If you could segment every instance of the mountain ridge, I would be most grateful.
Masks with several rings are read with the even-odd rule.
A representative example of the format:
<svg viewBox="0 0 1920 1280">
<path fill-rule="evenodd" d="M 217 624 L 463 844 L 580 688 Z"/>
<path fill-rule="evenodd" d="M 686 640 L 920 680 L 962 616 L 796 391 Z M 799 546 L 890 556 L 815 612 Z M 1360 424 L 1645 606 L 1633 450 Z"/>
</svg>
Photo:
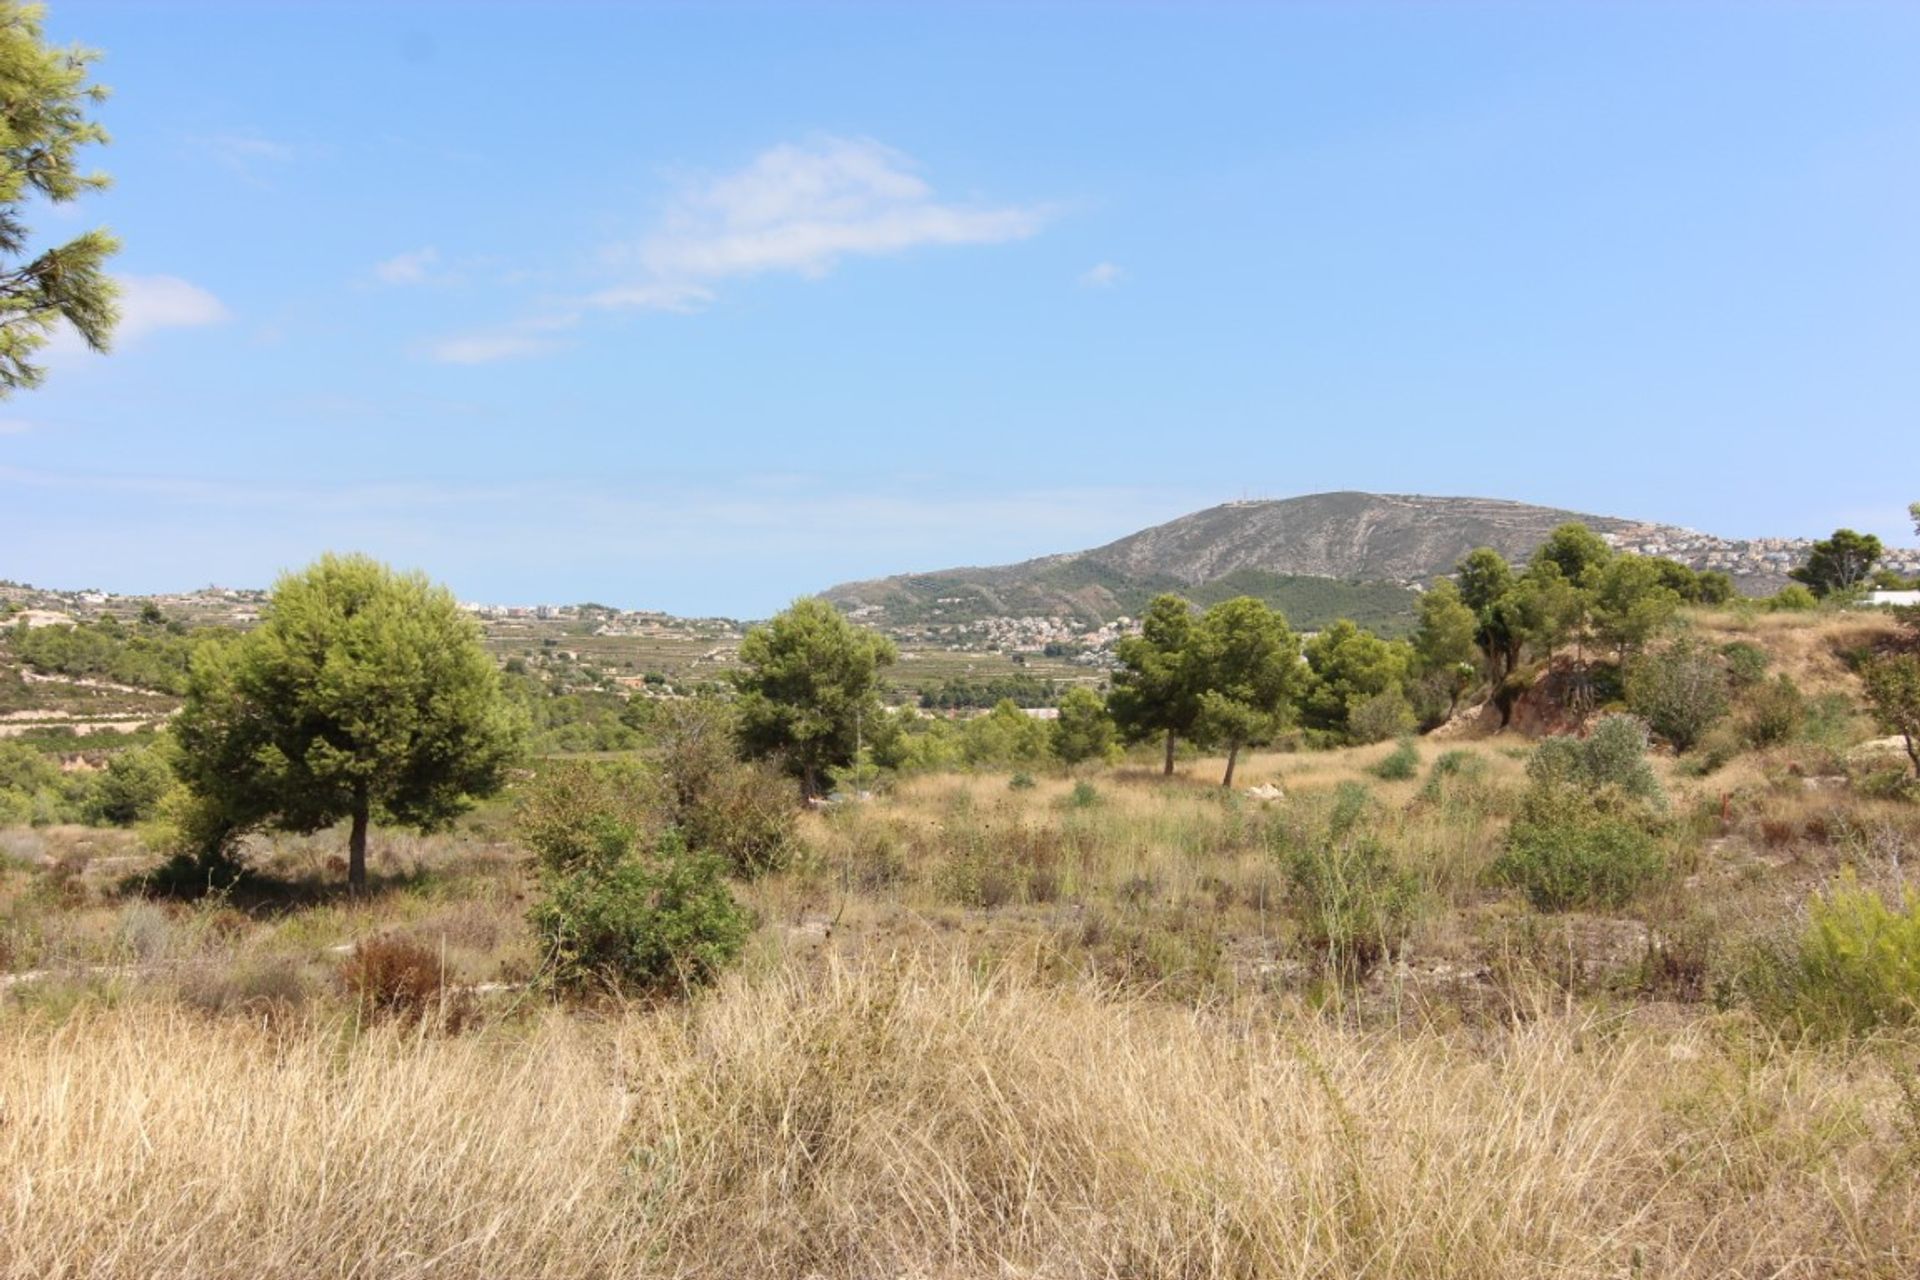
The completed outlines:
<svg viewBox="0 0 1920 1280">
<path fill-rule="evenodd" d="M 1414 588 L 1451 571 L 1460 558 L 1477 547 L 1491 546 L 1512 561 L 1524 560 L 1557 525 L 1578 520 L 1625 550 L 1667 556 L 1699 569 L 1722 569 L 1748 593 L 1777 590 L 1809 545 L 1805 539 L 1727 539 L 1674 525 L 1492 498 L 1370 493 L 1347 490 L 1278 499 L 1243 500 L 1219 504 L 1084 550 L 1051 554 L 1011 564 L 953 568 L 838 584 L 821 594 L 854 616 L 885 626 L 952 626 L 994 617 L 1066 617 L 1094 627 L 1139 611 L 1151 594 L 1172 589 L 1205 604 L 1225 585 L 1267 598 L 1305 627 L 1362 612 L 1396 615 L 1410 608 Z"/>
</svg>

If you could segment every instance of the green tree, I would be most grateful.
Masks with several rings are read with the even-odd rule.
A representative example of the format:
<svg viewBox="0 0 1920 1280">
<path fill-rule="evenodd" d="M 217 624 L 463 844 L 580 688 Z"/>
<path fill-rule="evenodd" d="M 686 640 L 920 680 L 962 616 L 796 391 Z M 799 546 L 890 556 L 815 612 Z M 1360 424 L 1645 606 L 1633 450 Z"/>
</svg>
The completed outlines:
<svg viewBox="0 0 1920 1280">
<path fill-rule="evenodd" d="M 1244 596 L 1217 603 L 1205 612 L 1195 630 L 1194 660 L 1201 697 L 1198 730 L 1202 738 L 1225 745 L 1228 759 L 1221 786 L 1230 788 L 1240 750 L 1269 740 L 1283 725 L 1295 691 L 1302 682 L 1299 641 L 1288 627 L 1284 616 L 1257 598 Z"/>
<path fill-rule="evenodd" d="M 1305 645 L 1305 655 L 1311 674 L 1301 700 L 1303 719 L 1310 727 L 1347 736 L 1353 732 L 1352 716 L 1361 706 L 1384 695 L 1398 695 L 1404 702 L 1404 684 L 1413 651 L 1403 643 L 1388 642 L 1344 619 L 1314 637 Z M 1366 733 L 1393 732 L 1396 721 L 1369 717 Z"/>
<path fill-rule="evenodd" d="M 1044 763 L 1051 748 L 1051 728 L 1043 721 L 1029 715 L 1010 699 L 1003 699 L 987 713 L 967 720 L 961 735 L 961 752 L 966 763 L 973 766 L 1012 765 L 1030 765 Z"/>
<path fill-rule="evenodd" d="M 1164 735 L 1164 775 L 1172 775 L 1177 738 L 1192 735 L 1200 712 L 1200 692 L 1193 678 L 1194 621 L 1189 603 L 1178 596 L 1164 593 L 1151 601 L 1139 634 L 1122 638 L 1114 647 L 1119 666 L 1114 675 L 1110 709 L 1123 736 L 1130 742 Z"/>
<path fill-rule="evenodd" d="M 39 384 L 44 371 L 33 359 L 60 320 L 66 321 L 94 351 L 105 351 L 117 319 L 115 288 L 103 266 L 118 244 L 105 230 L 88 231 L 62 245 L 32 252 L 30 232 L 21 217 L 22 207 L 35 199 L 63 205 L 109 184 L 105 175 L 80 170 L 77 155 L 87 145 L 107 142 L 106 132 L 86 115 L 108 92 L 88 79 L 95 52 L 78 47 L 54 48 L 43 43 L 42 7 L 5 1 L 0 3 L 0 260 L 0 396 Z"/>
<path fill-rule="evenodd" d="M 1622 660 L 1641 647 L 1671 621 L 1680 604 L 1680 596 L 1662 584 L 1659 568 L 1649 557 L 1621 556 L 1606 564 L 1596 576 L 1593 592 L 1593 619 L 1600 639 L 1615 648 Z"/>
<path fill-rule="evenodd" d="M 1828 539 L 1814 542 L 1806 564 L 1793 570 L 1788 576 L 1810 588 L 1816 597 L 1824 598 L 1832 593 L 1854 590 L 1865 581 L 1884 551 L 1880 538 L 1841 528 Z"/>
<path fill-rule="evenodd" d="M 194 655 L 186 701 L 175 723 L 179 776 L 228 833 L 264 825 L 308 833 L 350 819 L 349 884 L 365 887 L 367 833 L 374 817 L 422 830 L 435 830 L 502 785 L 519 748 L 523 724 L 502 693 L 498 673 L 481 644 L 478 626 L 462 612 L 451 593 L 416 573 L 400 574 L 367 556 L 327 556 L 276 583 L 263 625 L 228 644 L 202 646 Z"/>
<path fill-rule="evenodd" d="M 1863 673 L 1868 698 L 1878 718 L 1887 729 L 1902 736 L 1916 775 L 1920 775 L 1920 653 L 1909 652 L 1875 659 L 1866 666 Z"/>
<path fill-rule="evenodd" d="M 1057 717 L 1052 728 L 1053 753 L 1068 766 L 1091 760 L 1101 760 L 1109 755 L 1115 745 L 1116 729 L 1104 699 L 1094 690 L 1085 686 L 1074 686 L 1060 698 Z"/>
<path fill-rule="evenodd" d="M 852 764 L 860 747 L 863 724 L 880 715 L 879 672 L 898 658 L 894 645 L 884 637 L 853 625 L 826 600 L 804 597 L 766 623 L 749 628 L 739 649 L 744 668 L 731 677 L 739 694 L 739 740 L 746 755 L 756 758 L 777 757 L 800 782 L 804 799 L 820 796 L 828 771 Z"/>
<path fill-rule="evenodd" d="M 1612 548 L 1599 536 L 1582 523 L 1568 522 L 1557 527 L 1536 550 L 1532 558 L 1532 565 L 1552 564 L 1569 583 L 1584 585 L 1591 574 L 1598 572 L 1613 556 Z"/>
<path fill-rule="evenodd" d="M 1515 595 L 1515 577 L 1509 564 L 1492 548 L 1479 548 L 1468 554 L 1456 567 L 1456 579 L 1463 604 L 1475 614 L 1477 624 L 1474 639 L 1485 658 L 1490 682 L 1497 683 L 1518 664 L 1528 629 Z"/>
<path fill-rule="evenodd" d="M 1452 718 L 1461 696 L 1472 687 L 1478 619 L 1463 601 L 1459 589 L 1453 582 L 1442 578 L 1422 595 L 1418 608 L 1418 622 L 1411 641 L 1422 685 L 1443 694 L 1447 701 L 1443 720 Z"/>
<path fill-rule="evenodd" d="M 1482 615 L 1511 590 L 1515 578 L 1510 565 L 1498 552 L 1490 548 L 1479 548 L 1469 553 L 1456 567 L 1456 578 L 1462 602 L 1477 615 Z"/>
</svg>

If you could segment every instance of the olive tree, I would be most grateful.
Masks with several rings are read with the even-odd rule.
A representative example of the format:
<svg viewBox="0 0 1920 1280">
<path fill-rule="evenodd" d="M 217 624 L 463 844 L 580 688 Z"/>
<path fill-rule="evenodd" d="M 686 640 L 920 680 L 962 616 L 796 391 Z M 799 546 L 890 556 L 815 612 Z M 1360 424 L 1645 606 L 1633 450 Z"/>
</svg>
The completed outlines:
<svg viewBox="0 0 1920 1280">
<path fill-rule="evenodd" d="M 350 821 L 348 879 L 355 891 L 365 886 L 368 828 L 375 818 L 424 831 L 438 828 L 503 785 L 522 738 L 522 721 L 503 694 L 495 665 L 481 645 L 479 629 L 448 592 L 417 573 L 398 573 L 368 556 L 328 556 L 276 582 L 262 625 L 233 642 L 196 650 L 185 703 L 175 723 L 177 773 L 207 811 L 204 820 L 225 836 L 260 826 L 309 833 L 343 820 Z"/>
</svg>

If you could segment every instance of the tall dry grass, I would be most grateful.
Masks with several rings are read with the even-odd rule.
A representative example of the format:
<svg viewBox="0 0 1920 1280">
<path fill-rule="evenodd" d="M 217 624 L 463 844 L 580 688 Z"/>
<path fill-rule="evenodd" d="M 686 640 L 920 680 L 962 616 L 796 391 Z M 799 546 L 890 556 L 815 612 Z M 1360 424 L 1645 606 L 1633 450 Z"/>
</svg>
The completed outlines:
<svg viewBox="0 0 1920 1280">
<path fill-rule="evenodd" d="M 260 1024 L 137 999 L 47 1022 L 16 1016 L 0 1027 L 0 1273 L 10 1277 L 539 1276 L 1146 1276 L 1327 1277 L 1910 1276 L 1920 1261 L 1914 1106 L 1886 1054 L 1790 1051 L 1710 1021 L 1667 1030 L 1580 1015 L 1469 1035 L 1421 1029 L 1366 1033 L 1254 1006 L 1198 1011 L 933 962 L 874 958 L 739 974 L 694 1004 L 589 1020 L 552 1011 L 463 1038 L 315 1020 Z"/>
</svg>

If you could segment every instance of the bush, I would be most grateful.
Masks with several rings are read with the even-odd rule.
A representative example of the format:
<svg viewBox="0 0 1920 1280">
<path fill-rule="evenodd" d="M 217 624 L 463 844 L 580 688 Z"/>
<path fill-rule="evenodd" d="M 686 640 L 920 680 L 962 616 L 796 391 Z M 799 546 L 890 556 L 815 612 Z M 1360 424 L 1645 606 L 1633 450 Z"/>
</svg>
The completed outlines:
<svg viewBox="0 0 1920 1280">
<path fill-rule="evenodd" d="M 1731 683 L 1737 689 L 1744 689 L 1759 683 L 1764 677 L 1770 661 L 1764 649 L 1747 641 L 1737 641 L 1726 644 L 1720 651 Z"/>
<path fill-rule="evenodd" d="M 651 777 L 633 765 L 565 761 L 543 763 L 539 774 L 518 798 L 514 822 L 516 833 L 538 855 L 543 871 L 550 875 L 570 875 L 612 865 L 659 829 L 660 790 Z"/>
<path fill-rule="evenodd" d="M 1008 785 L 1010 790 L 1017 791 L 1033 790 L 1037 784 L 1031 773 L 1024 771 L 1017 771 L 1010 777 Z"/>
<path fill-rule="evenodd" d="M 549 980 L 562 991 L 605 989 L 645 995 L 679 994 L 710 981 L 737 957 L 750 930 L 747 914 L 728 892 L 720 858 L 688 850 L 678 832 L 668 831 L 648 855 L 628 849 L 612 861 L 596 861 L 578 872 L 549 875 L 530 918 L 547 960 Z"/>
<path fill-rule="evenodd" d="M 1728 710 L 1727 676 L 1719 658 L 1696 642 L 1683 639 L 1637 658 L 1627 672 L 1626 697 L 1630 708 L 1680 752 L 1688 751 Z"/>
<path fill-rule="evenodd" d="M 1779 745 L 1791 741 L 1800 734 L 1807 717 L 1807 700 L 1790 677 L 1783 673 L 1770 682 L 1756 684 L 1748 694 L 1742 724 L 1742 733 L 1745 740 L 1756 747 Z"/>
<path fill-rule="evenodd" d="M 1796 583 L 1784 587 L 1766 601 L 1768 608 L 1778 611 L 1798 612 L 1814 610 L 1819 602 L 1814 594 L 1806 587 Z"/>
<path fill-rule="evenodd" d="M 1354 743 L 1363 744 L 1383 741 L 1412 732 L 1416 727 L 1416 714 L 1405 693 L 1396 686 L 1371 696 L 1352 707 L 1348 714 L 1347 725 L 1348 736 Z"/>
<path fill-rule="evenodd" d="M 343 990 L 368 1014 L 390 1016 L 409 1022 L 421 1020 L 440 999 L 443 983 L 443 968 L 437 956 L 425 947 L 405 939 L 378 937 L 359 942 L 341 966 L 337 977 Z"/>
<path fill-rule="evenodd" d="M 1552 912 L 1584 907 L 1619 908 L 1666 873 L 1666 861 L 1654 836 L 1627 817 L 1603 811 L 1591 798 L 1562 786 L 1532 791 L 1508 834 L 1503 851 L 1493 866 L 1494 876 L 1520 889 L 1537 909 Z"/>
<path fill-rule="evenodd" d="M 750 877 L 781 869 L 790 862 L 796 843 L 796 818 L 791 786 L 775 767 L 763 763 L 747 764 L 729 763 L 705 782 L 693 802 L 681 810 L 676 818 L 689 846 L 719 856 L 734 873 Z"/>
<path fill-rule="evenodd" d="M 1386 847 L 1372 836 L 1322 840 L 1294 850 L 1288 861 L 1291 905 L 1302 943 L 1346 977 L 1360 977 L 1404 943 L 1418 904 L 1418 884 L 1413 876 L 1396 865 Z"/>
<path fill-rule="evenodd" d="M 1609 791 L 1657 810 L 1666 808 L 1666 797 L 1647 759 L 1648 737 L 1646 726 L 1633 716 L 1607 714 L 1595 722 L 1586 738 L 1552 737 L 1539 743 L 1528 763 L 1528 775 L 1537 788 L 1565 788 L 1592 796 Z"/>
<path fill-rule="evenodd" d="M 1803 931 L 1789 946 L 1764 949 L 1750 963 L 1740 981 L 1747 995 L 1762 1013 L 1817 1036 L 1842 1036 L 1884 1027 L 1907 1027 L 1920 1020 L 1920 894 L 1907 890 L 1897 908 L 1879 894 L 1860 887 L 1849 875 L 1828 894 L 1813 899 Z"/>
<path fill-rule="evenodd" d="M 1420 756 L 1418 750 L 1411 738 L 1402 737 L 1394 751 L 1370 767 L 1369 772 L 1375 777 L 1385 781 L 1402 781 L 1414 778 L 1419 772 Z"/>
<path fill-rule="evenodd" d="M 1075 808 L 1089 808 L 1097 806 L 1101 801 L 1100 794 L 1090 781 L 1083 779 L 1076 782 L 1067 799 L 1068 806 Z"/>
</svg>

